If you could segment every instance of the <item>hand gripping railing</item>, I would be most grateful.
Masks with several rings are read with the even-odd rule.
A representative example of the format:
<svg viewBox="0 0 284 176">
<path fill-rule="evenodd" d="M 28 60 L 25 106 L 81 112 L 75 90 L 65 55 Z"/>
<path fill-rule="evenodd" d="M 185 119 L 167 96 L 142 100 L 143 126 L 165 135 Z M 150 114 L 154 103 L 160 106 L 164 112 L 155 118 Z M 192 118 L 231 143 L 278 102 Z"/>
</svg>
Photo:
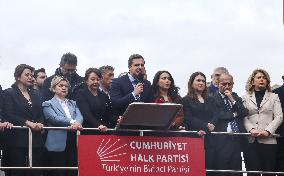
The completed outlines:
<svg viewBox="0 0 284 176">
<path fill-rule="evenodd" d="M 32 162 L 32 131 L 31 129 L 27 127 L 18 126 L 14 126 L 13 125 L 12 130 L 24 129 L 29 131 L 28 135 L 29 137 L 28 147 L 29 155 L 29 166 L 27 167 L 0 167 L 0 170 L 78 170 L 78 167 L 33 167 Z M 113 129 L 108 129 L 108 131 L 118 131 L 135 132 L 139 132 L 140 136 L 144 136 L 144 132 L 154 132 L 158 133 L 177 134 L 197 134 L 197 131 L 188 131 L 184 130 L 176 131 L 151 130 L 148 130 L 124 129 L 117 130 Z M 254 171 L 234 170 L 218 170 L 206 169 L 206 172 L 225 173 L 250 173 L 267 174 L 271 174 L 284 175 L 284 172 L 278 172 L 258 171 Z M 248 133 L 239 133 L 219 132 L 211 132 L 211 134 L 218 135 L 236 135 L 249 136 L 252 134 Z M 43 129 L 48 130 L 73 130 L 67 127 L 43 127 Z M 85 128 L 82 130 L 87 131 L 101 131 L 97 128 Z M 274 134 L 270 136 L 277 137 L 282 137 L 278 134 Z M 77 136 L 81 134 L 77 131 Z"/>
</svg>

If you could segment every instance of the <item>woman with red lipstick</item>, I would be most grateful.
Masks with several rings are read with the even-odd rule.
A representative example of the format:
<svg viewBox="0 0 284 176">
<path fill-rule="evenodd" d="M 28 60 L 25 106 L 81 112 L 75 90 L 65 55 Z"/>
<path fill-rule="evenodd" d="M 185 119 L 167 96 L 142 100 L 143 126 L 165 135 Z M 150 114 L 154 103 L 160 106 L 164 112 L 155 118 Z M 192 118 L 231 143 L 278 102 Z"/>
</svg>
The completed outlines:
<svg viewBox="0 0 284 176">
<path fill-rule="evenodd" d="M 198 135 L 210 134 L 210 132 L 214 131 L 217 120 L 218 115 L 216 111 L 216 107 L 215 102 L 213 98 L 208 96 L 208 91 L 206 85 L 206 79 L 205 75 L 201 72 L 194 72 L 190 77 L 188 84 L 188 91 L 187 95 L 183 99 L 183 104 L 184 112 L 185 116 L 184 123 L 186 130 L 198 131 Z M 215 156 L 214 156 L 216 152 L 215 149 L 214 139 L 209 135 L 205 135 L 205 145 L 206 167 L 208 169 L 214 169 L 214 160 L 216 160 Z M 211 176 L 211 173 L 206 174 Z"/>
<path fill-rule="evenodd" d="M 167 71 L 158 71 L 155 75 L 154 77 L 152 86 L 153 88 L 155 100 L 155 103 L 177 103 L 181 104 L 181 98 L 178 92 L 179 88 L 175 86 L 174 79 L 173 79 L 171 74 Z M 173 128 L 177 129 L 182 125 L 184 116 L 182 110 L 177 116 L 175 119 L 175 120 L 172 125 Z"/>
<path fill-rule="evenodd" d="M 5 97 L 3 103 L 3 109 L 5 117 L 7 121 L 12 123 L 17 126 L 24 126 L 28 127 L 32 130 L 33 138 L 32 136 L 33 146 L 33 155 L 32 160 L 33 166 L 42 166 L 43 140 L 42 131 L 43 133 L 43 123 L 44 119 L 42 111 L 40 94 L 35 90 L 30 88 L 33 86 L 33 74 L 34 68 L 28 65 L 24 64 L 19 64 L 15 69 L 14 75 L 15 81 L 11 88 L 7 89 L 5 92 Z M 28 165 L 28 130 L 17 130 L 16 129 L 7 131 L 6 142 L 6 148 L 4 151 L 4 160 L 3 162 L 4 166 L 17 167 L 27 167 Z M 41 171 L 15 170 L 7 170 L 5 175 L 10 176 L 14 176 L 27 175 L 34 176 L 41 175 Z"/>
<path fill-rule="evenodd" d="M 245 152 L 246 166 L 247 170 L 275 171 L 276 157 L 276 151 L 277 143 L 276 138 L 271 136 L 281 124 L 283 120 L 283 115 L 280 101 L 278 95 L 271 92 L 270 82 L 270 78 L 268 74 L 265 70 L 261 69 L 255 69 L 247 81 L 246 88 L 247 94 L 243 96 L 243 100 L 244 106 L 249 110 L 249 115 L 244 118 L 244 125 L 246 129 L 252 135 L 248 139 L 249 143 L 248 148 L 246 154 Z M 250 175 L 261 175 L 259 174 L 247 174 Z"/>
<path fill-rule="evenodd" d="M 76 91 L 75 96 L 76 101 L 81 112 L 84 118 L 84 120 L 83 127 L 94 128 L 98 128 L 102 131 L 106 131 L 108 127 L 109 128 L 114 128 L 116 123 L 116 119 L 112 112 L 111 104 L 108 95 L 99 90 L 99 83 L 102 77 L 101 71 L 95 68 L 90 68 L 86 71 L 85 76 L 85 82 L 83 88 Z"/>
</svg>

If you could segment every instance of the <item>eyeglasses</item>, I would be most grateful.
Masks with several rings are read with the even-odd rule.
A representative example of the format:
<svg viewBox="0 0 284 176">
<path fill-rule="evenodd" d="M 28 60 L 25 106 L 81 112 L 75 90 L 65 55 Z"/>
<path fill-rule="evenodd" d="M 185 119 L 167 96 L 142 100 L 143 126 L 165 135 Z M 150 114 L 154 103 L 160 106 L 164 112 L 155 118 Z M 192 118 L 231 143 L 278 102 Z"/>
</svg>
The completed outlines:
<svg viewBox="0 0 284 176">
<path fill-rule="evenodd" d="M 65 72 L 72 73 L 74 73 L 78 70 L 76 69 L 67 69 L 63 67 L 62 66 L 62 70 Z"/>
<path fill-rule="evenodd" d="M 233 84 L 234 83 L 225 82 L 223 83 L 219 83 L 223 86 L 232 86 Z"/>
</svg>

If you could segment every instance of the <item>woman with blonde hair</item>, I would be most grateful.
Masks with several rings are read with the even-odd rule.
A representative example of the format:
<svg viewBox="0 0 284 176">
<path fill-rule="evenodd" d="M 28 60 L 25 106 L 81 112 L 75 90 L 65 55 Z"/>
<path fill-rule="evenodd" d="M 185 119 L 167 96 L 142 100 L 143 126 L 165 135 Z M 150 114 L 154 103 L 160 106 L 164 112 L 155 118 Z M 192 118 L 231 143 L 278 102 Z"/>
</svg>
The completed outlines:
<svg viewBox="0 0 284 176">
<path fill-rule="evenodd" d="M 248 138 L 249 143 L 247 151 L 245 155 L 246 162 L 246 166 L 247 170 L 254 170 L 273 171 L 275 170 L 276 154 L 276 145 L 277 143 L 276 138 L 271 136 L 281 124 L 283 120 L 283 115 L 280 102 L 278 95 L 271 92 L 270 81 L 269 74 L 265 70 L 261 69 L 255 69 L 250 76 L 247 82 L 246 87 L 247 94 L 243 96 L 243 102 L 244 106 L 248 109 L 249 115 L 244 118 L 244 125 L 247 131 L 252 134 Z M 254 174 L 249 174 L 247 175 L 254 175 Z M 256 176 L 261 174 L 255 174 Z"/>
<path fill-rule="evenodd" d="M 68 127 L 74 130 L 82 130 L 82 126 L 83 118 L 81 114 L 75 101 L 67 99 L 66 97 L 68 94 L 69 82 L 66 78 L 59 76 L 55 76 L 51 82 L 51 86 L 50 90 L 54 93 L 54 97 L 50 100 L 43 102 L 43 112 L 48 126 L 61 127 Z M 68 132 L 65 130 L 49 130 L 47 136 L 45 147 L 47 151 L 46 159 L 46 163 L 51 167 L 77 166 L 77 158 L 76 135 L 74 132 Z M 66 172 L 59 170 L 52 170 L 46 175 L 53 176 L 77 175 L 75 171 Z"/>
</svg>

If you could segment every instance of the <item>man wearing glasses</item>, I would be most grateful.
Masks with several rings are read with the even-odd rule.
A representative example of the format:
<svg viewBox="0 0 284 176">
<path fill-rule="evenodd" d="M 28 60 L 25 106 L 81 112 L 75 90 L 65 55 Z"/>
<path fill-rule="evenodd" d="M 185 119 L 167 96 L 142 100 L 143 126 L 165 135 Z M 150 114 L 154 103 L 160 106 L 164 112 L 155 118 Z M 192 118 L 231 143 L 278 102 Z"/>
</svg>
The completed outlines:
<svg viewBox="0 0 284 176">
<path fill-rule="evenodd" d="M 47 78 L 44 82 L 42 90 L 43 100 L 45 101 L 50 100 L 53 96 L 53 94 L 55 94 L 50 91 L 51 81 L 55 76 L 61 76 L 67 78 L 68 82 L 69 80 L 70 87 L 68 93 L 69 91 L 67 98 L 69 99 L 73 99 L 72 96 L 73 91 L 76 86 L 83 82 L 83 78 L 76 73 L 77 69 L 76 70 L 77 64 L 77 57 L 73 54 L 69 52 L 64 54 L 63 54 L 62 58 L 61 56 L 60 67 L 56 69 L 55 74 L 50 77 Z"/>
<path fill-rule="evenodd" d="M 216 110 L 218 113 L 218 119 L 215 125 L 215 131 L 219 132 L 240 133 L 245 133 L 246 131 L 243 124 L 244 117 L 248 115 L 248 110 L 244 106 L 241 98 L 237 94 L 232 91 L 234 84 L 232 74 L 224 73 L 219 76 L 218 80 L 219 84 L 219 88 L 217 92 L 212 96 L 215 100 L 216 104 Z M 244 149 L 247 143 L 247 139 L 243 136 L 231 135 L 214 135 L 216 161 L 215 165 L 216 169 L 221 170 L 242 170 L 242 160 L 241 155 L 242 149 Z M 217 176 L 227 176 L 232 174 L 225 173 L 221 173 Z M 234 175 L 237 176 L 242 176 L 242 172 Z"/>
</svg>

